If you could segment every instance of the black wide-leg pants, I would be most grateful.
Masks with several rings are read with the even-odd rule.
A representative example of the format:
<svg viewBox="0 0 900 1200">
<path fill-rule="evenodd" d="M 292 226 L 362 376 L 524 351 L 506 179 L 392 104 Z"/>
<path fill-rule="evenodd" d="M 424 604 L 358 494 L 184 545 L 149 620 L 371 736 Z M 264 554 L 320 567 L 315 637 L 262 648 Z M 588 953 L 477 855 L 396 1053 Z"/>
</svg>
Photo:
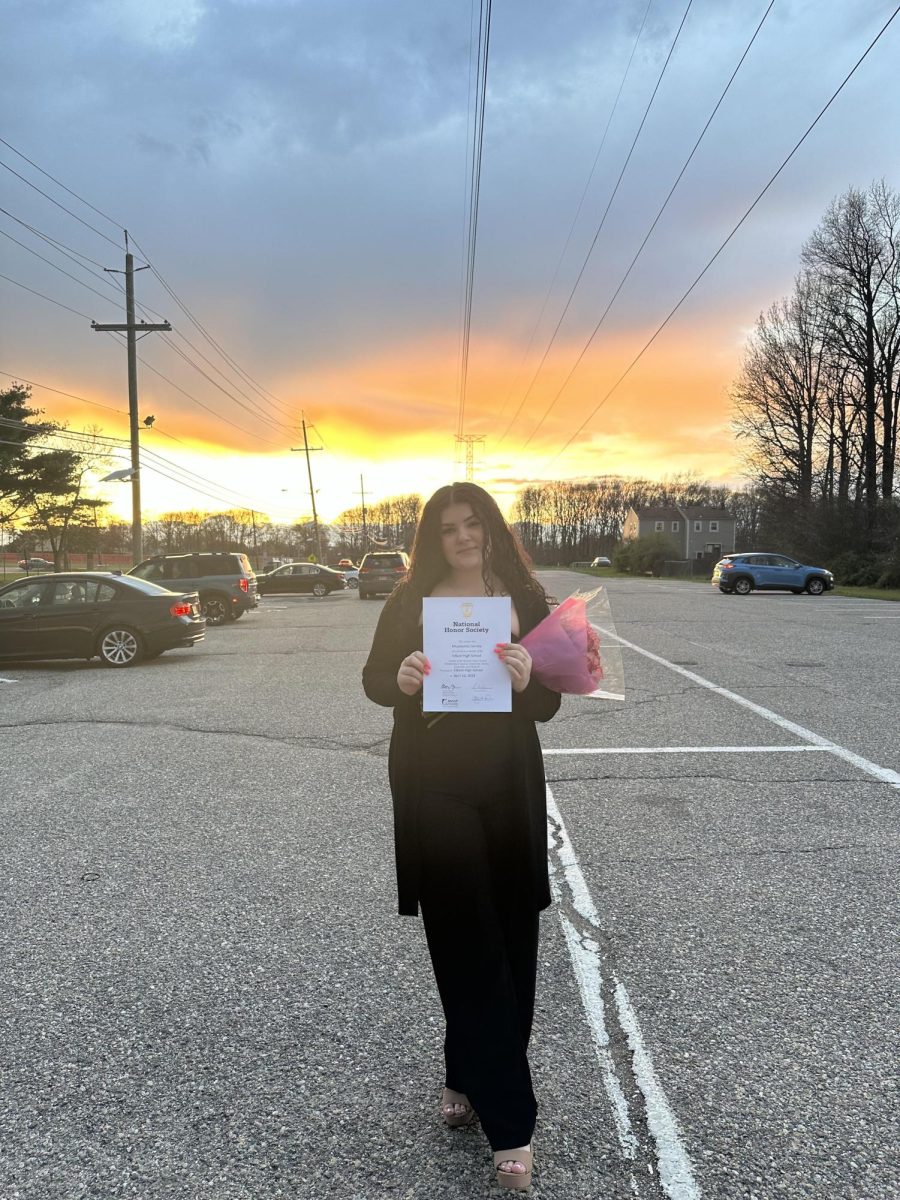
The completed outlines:
<svg viewBox="0 0 900 1200">
<path fill-rule="evenodd" d="M 514 797 L 504 794 L 462 798 L 428 791 L 422 800 L 418 820 L 421 858 L 421 906 L 428 945 L 446 1020 L 446 1086 L 467 1095 L 494 1151 L 528 1145 L 533 1133 L 537 1111 L 527 1056 L 534 1010 L 539 914 L 524 897 L 516 834 Z"/>
</svg>

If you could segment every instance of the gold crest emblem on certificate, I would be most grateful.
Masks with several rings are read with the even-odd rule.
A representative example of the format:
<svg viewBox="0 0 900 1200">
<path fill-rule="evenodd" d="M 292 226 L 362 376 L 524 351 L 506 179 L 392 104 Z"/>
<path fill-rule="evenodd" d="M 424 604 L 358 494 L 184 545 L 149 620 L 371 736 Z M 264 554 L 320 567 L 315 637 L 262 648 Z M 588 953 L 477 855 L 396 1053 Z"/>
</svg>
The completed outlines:
<svg viewBox="0 0 900 1200">
<path fill-rule="evenodd" d="M 468 619 L 472 616 L 473 606 L 470 602 L 464 602 L 461 606 L 462 614 L 464 619 Z"/>
</svg>

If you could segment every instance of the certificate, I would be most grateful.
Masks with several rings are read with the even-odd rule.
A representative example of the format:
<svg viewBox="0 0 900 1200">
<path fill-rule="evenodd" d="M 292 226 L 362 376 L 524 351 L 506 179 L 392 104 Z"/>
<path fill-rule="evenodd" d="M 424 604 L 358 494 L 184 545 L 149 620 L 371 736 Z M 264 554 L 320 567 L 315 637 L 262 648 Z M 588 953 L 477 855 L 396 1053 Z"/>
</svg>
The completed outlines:
<svg viewBox="0 0 900 1200">
<path fill-rule="evenodd" d="M 423 711 L 431 713 L 464 712 L 511 712 L 511 675 L 494 650 L 497 643 L 510 641 L 511 621 L 511 597 L 482 597 L 431 597 L 423 599 L 423 650 L 432 668 L 423 683 Z"/>
</svg>

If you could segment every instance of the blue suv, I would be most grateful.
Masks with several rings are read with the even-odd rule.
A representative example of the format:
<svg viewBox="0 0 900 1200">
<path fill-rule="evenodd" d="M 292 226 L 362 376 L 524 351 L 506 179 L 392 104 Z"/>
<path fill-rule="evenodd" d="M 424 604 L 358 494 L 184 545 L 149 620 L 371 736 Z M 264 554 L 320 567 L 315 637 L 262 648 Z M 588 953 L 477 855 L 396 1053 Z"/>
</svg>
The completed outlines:
<svg viewBox="0 0 900 1200">
<path fill-rule="evenodd" d="M 770 553 L 753 553 L 727 555 L 715 564 L 711 582 L 724 593 L 748 594 L 753 590 L 784 590 L 799 594 L 819 595 L 834 587 L 834 578 L 832 573 L 824 568 L 805 565 L 788 556 Z"/>
</svg>

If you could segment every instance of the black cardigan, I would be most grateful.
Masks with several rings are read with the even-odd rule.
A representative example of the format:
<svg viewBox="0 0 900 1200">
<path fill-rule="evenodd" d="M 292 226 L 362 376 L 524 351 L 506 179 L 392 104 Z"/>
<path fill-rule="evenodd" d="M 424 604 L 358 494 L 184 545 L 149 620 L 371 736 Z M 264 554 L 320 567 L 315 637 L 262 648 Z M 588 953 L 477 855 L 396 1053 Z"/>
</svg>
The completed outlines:
<svg viewBox="0 0 900 1200">
<path fill-rule="evenodd" d="M 400 604 L 403 585 L 388 598 L 378 623 L 369 657 L 363 670 L 363 687 L 368 698 L 395 711 L 388 763 L 389 780 L 392 791 L 399 914 L 417 916 L 419 900 L 419 866 L 417 824 L 418 797 L 421 791 L 421 752 L 425 727 L 418 694 L 407 697 L 397 685 L 397 672 L 403 659 L 422 646 L 419 606 Z M 521 901 L 541 910 L 551 904 L 547 864 L 546 791 L 543 757 L 534 722 L 550 720 L 560 708 L 561 696 L 532 678 L 522 693 L 512 692 L 512 744 L 515 794 L 522 797 L 523 822 L 516 843 L 508 849 L 521 860 Z M 522 637 L 550 613 L 546 603 L 533 593 L 511 593 L 520 623 Z"/>
</svg>

